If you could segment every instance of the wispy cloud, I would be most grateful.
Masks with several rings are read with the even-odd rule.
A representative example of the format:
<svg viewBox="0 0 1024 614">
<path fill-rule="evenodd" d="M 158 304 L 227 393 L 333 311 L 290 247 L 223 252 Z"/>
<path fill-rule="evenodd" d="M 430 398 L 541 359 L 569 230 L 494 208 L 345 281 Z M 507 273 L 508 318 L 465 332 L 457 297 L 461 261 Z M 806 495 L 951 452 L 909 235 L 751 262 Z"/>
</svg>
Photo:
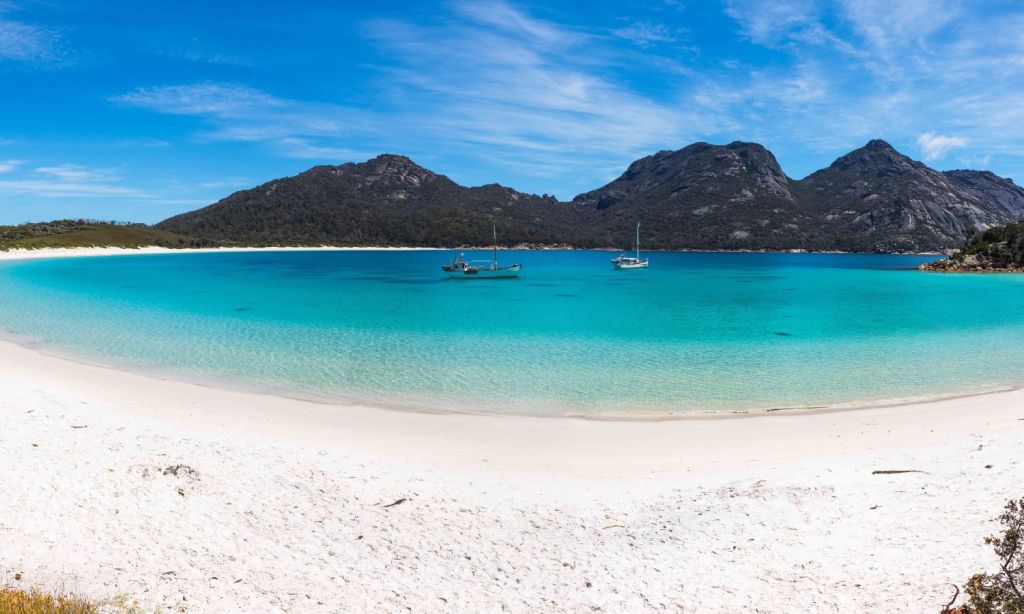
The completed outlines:
<svg viewBox="0 0 1024 614">
<path fill-rule="evenodd" d="M 533 17 L 511 5 L 500 0 L 476 2 L 461 0 L 456 6 L 457 11 L 476 24 L 494 27 L 495 31 L 533 41 L 558 45 L 575 42 L 580 33 Z"/>
<path fill-rule="evenodd" d="M 39 167 L 35 169 L 35 173 L 66 181 L 103 181 L 120 180 L 120 175 L 115 171 L 111 169 L 99 168 L 92 168 L 76 164 L 61 164 L 63 165 Z"/>
<path fill-rule="evenodd" d="M 878 136 L 918 146 L 924 159 L 940 162 L 954 149 L 967 149 L 974 160 L 997 153 L 1024 156 L 1020 128 L 1024 123 L 1024 109 L 1018 100 L 1019 85 L 1024 79 L 1024 41 L 1019 34 L 1024 25 L 1024 7 L 1005 6 L 997 10 L 982 3 L 941 0 L 908 0 L 894 3 L 887 0 L 838 0 L 834 2 L 783 0 L 768 5 L 750 0 L 728 0 L 727 10 L 749 41 L 787 54 L 791 60 L 771 70 L 779 78 L 812 61 L 823 68 L 815 74 L 822 95 L 813 105 L 774 107 L 774 113 L 756 119 L 749 110 L 751 98 L 727 111 L 747 127 L 769 127 L 795 137 L 799 143 L 828 149 L 855 146 L 864 139 Z M 719 88 L 734 91 L 739 75 L 718 81 Z"/>
<path fill-rule="evenodd" d="M 173 144 L 168 140 L 153 138 L 127 138 L 112 143 L 113 146 L 128 148 L 162 148 L 169 147 Z"/>
<path fill-rule="evenodd" d="M 6 173 L 12 171 L 17 168 L 23 163 L 19 160 L 2 160 L 0 163 L 0 173 Z"/>
<path fill-rule="evenodd" d="M 287 103 L 253 88 L 238 84 L 199 83 L 199 84 L 145 87 L 112 98 L 112 100 L 125 105 L 145 108 L 163 113 L 186 115 L 209 115 L 214 117 L 239 119 L 265 113 L 287 106 Z"/>
<path fill-rule="evenodd" d="M 378 101 L 360 109 L 345 105 L 285 99 L 241 83 L 204 83 L 143 87 L 112 98 L 116 104 L 171 114 L 201 117 L 207 126 L 195 135 L 202 139 L 263 143 L 285 156 L 323 160 L 347 160 L 395 149 L 412 154 L 444 147 L 446 154 L 465 155 L 534 176 L 545 176 L 558 167 L 564 175 L 582 167 L 613 163 L 620 169 L 634 157 L 681 142 L 696 125 L 708 126 L 675 99 L 657 101 L 638 93 L 614 78 L 621 59 L 608 51 L 609 42 L 626 36 L 641 45 L 673 40 L 672 31 L 645 23 L 615 33 L 589 32 L 536 17 L 502 1 L 468 2 L 455 2 L 448 18 L 424 25 L 398 20 L 369 22 L 363 32 L 389 60 L 377 83 Z"/>
<path fill-rule="evenodd" d="M 644 48 L 648 48 L 657 44 L 678 42 L 680 38 L 678 31 L 671 29 L 664 24 L 639 21 L 612 31 L 612 34 L 620 38 L 627 40 Z"/>
<path fill-rule="evenodd" d="M 214 189 L 231 188 L 236 189 L 254 184 L 252 180 L 244 177 L 226 177 L 226 178 L 210 181 L 201 182 L 199 186 L 206 188 Z"/>
<path fill-rule="evenodd" d="M 965 156 L 957 157 L 957 162 L 961 165 L 968 168 L 979 168 L 983 169 L 988 167 L 991 161 L 992 157 L 991 155 L 980 155 L 976 156 Z"/>
<path fill-rule="evenodd" d="M 393 63 L 385 73 L 393 100 L 416 101 L 403 110 L 406 125 L 422 127 L 477 155 L 483 148 L 507 167 L 515 166 L 520 172 L 531 165 L 539 175 L 555 165 L 567 172 L 615 160 L 621 167 L 633 157 L 676 143 L 688 136 L 701 121 L 676 100 L 656 100 L 635 91 L 617 79 L 619 58 L 609 53 L 606 37 L 539 19 L 504 2 L 463 2 L 455 5 L 455 18 L 436 25 L 418 25 L 397 21 L 373 23 L 367 31 Z M 652 30 L 645 35 L 666 37 L 668 33 Z"/>
<path fill-rule="evenodd" d="M 62 164 L 58 165 L 37 167 L 26 173 L 21 173 L 16 178 L 0 180 L 0 194 L 45 196 L 50 198 L 103 196 L 110 197 L 145 197 L 146 193 L 141 190 L 121 184 L 121 176 L 111 169 L 93 168 L 75 164 Z M 8 169 L 12 171 L 22 165 L 19 163 Z"/>
<path fill-rule="evenodd" d="M 124 196 L 140 197 L 146 195 L 139 190 L 124 186 L 71 181 L 36 179 L 20 179 L 18 180 L 0 180 L 0 193 L 15 194 L 29 194 L 52 197 Z"/>
<path fill-rule="evenodd" d="M 932 46 L 931 37 L 947 25 L 960 21 L 960 7 L 946 0 L 906 0 L 898 3 L 887 0 L 841 0 L 843 14 L 850 23 L 872 61 L 888 70 L 904 67 L 909 70 L 916 69 L 921 52 L 928 53 Z M 907 52 L 912 49 L 916 51 L 909 58 Z"/>
<path fill-rule="evenodd" d="M 932 161 L 944 158 L 948 152 L 952 150 L 966 147 L 969 142 L 967 138 L 962 137 L 937 134 L 930 132 L 920 134 L 916 141 L 925 159 Z"/>
<path fill-rule="evenodd" d="M 0 61 L 37 62 L 48 62 L 57 59 L 57 44 L 60 37 L 56 31 L 17 21 L 7 16 L 11 12 L 12 6 L 6 3 L 0 3 Z"/>
<path fill-rule="evenodd" d="M 818 5 L 812 0 L 779 0 L 767 3 L 756 0 L 726 0 L 726 13 L 735 19 L 740 26 L 742 34 L 754 42 L 762 44 L 775 45 L 795 37 L 799 37 L 810 31 L 816 31 L 821 26 L 817 23 Z"/>
<path fill-rule="evenodd" d="M 696 24 L 661 19 L 655 8 L 629 22 L 572 23 L 551 18 L 571 13 L 499 0 L 452 0 L 444 13 L 369 21 L 360 30 L 372 46 L 375 78 L 331 100 L 310 101 L 248 83 L 213 81 L 145 85 L 111 99 L 122 107 L 197 118 L 191 141 L 253 143 L 281 156 L 328 162 L 362 159 L 383 151 L 405 152 L 421 160 L 444 159 L 457 180 L 544 178 L 533 184 L 572 197 L 571 189 L 592 188 L 597 175 L 617 174 L 631 159 L 698 140 L 757 140 L 785 153 L 818 154 L 840 154 L 873 138 L 885 138 L 931 161 L 949 160 L 951 151 L 976 159 L 1024 155 L 1019 126 L 1024 125 L 1024 107 L 1015 100 L 1024 75 L 1024 12 L 1008 3 L 996 13 L 949 0 L 775 0 L 724 0 L 724 12 L 735 21 L 722 34 L 736 38 L 681 55 L 680 49 L 708 38 Z M 473 177 L 460 176 L 460 167 L 479 170 Z"/>
<path fill-rule="evenodd" d="M 254 65 L 252 61 L 237 55 L 216 51 L 208 48 L 208 44 L 197 37 L 193 37 L 189 40 L 175 43 L 153 43 L 145 41 L 140 41 L 140 46 L 150 49 L 153 54 L 166 58 L 202 64 L 239 67 L 250 67 Z"/>
<path fill-rule="evenodd" d="M 265 142 L 282 155 L 298 158 L 347 158 L 351 150 L 323 142 L 328 139 L 336 142 L 353 131 L 350 127 L 355 122 L 360 132 L 371 131 L 377 120 L 365 113 L 337 105 L 312 103 L 279 98 L 257 89 L 237 83 L 207 83 L 145 87 L 111 98 L 117 104 L 169 114 L 196 116 L 206 119 L 210 126 L 197 135 L 203 139 L 218 141 Z"/>
</svg>

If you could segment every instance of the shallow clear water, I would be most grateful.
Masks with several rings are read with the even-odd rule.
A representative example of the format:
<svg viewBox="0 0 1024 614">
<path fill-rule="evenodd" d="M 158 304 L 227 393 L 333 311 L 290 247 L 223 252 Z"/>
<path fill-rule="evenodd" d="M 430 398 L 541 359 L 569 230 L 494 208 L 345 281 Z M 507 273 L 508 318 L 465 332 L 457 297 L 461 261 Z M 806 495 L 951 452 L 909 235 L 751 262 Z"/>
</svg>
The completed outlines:
<svg viewBox="0 0 1024 614">
<path fill-rule="evenodd" d="M 539 413 L 720 411 L 867 403 L 1017 386 L 1024 378 L 1024 276 L 927 274 L 911 270 L 928 256 L 652 253 L 650 270 L 612 271 L 605 252 L 504 252 L 501 260 L 525 265 L 522 278 L 509 280 L 447 280 L 438 268 L 448 253 L 428 251 L 387 252 L 286 252 L 186 254 L 6 262 L 0 265 L 0 331 L 70 354 L 193 380 L 212 381 L 309 398 L 352 400 L 413 407 Z"/>
</svg>

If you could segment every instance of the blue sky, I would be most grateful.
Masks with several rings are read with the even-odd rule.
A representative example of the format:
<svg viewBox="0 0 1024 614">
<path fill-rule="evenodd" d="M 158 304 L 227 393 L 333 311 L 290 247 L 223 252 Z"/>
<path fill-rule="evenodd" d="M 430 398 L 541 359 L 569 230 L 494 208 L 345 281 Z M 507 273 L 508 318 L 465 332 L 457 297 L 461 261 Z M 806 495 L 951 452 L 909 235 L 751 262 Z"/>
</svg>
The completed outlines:
<svg viewBox="0 0 1024 614">
<path fill-rule="evenodd" d="M 74 216 L 151 222 L 205 205 L 234 191 L 322 164 L 362 161 L 382 152 L 400 153 L 467 186 L 498 182 L 522 190 L 568 198 L 614 179 L 635 158 L 698 141 L 756 140 L 773 151 L 789 176 L 801 177 L 873 138 L 885 138 L 905 153 L 939 168 L 979 168 L 1024 180 L 1024 4 L 1015 1 L 953 2 L 942 0 L 702 0 L 547 2 L 484 0 L 439 2 L 324 2 L 176 3 L 0 0 L 0 224 Z"/>
</svg>

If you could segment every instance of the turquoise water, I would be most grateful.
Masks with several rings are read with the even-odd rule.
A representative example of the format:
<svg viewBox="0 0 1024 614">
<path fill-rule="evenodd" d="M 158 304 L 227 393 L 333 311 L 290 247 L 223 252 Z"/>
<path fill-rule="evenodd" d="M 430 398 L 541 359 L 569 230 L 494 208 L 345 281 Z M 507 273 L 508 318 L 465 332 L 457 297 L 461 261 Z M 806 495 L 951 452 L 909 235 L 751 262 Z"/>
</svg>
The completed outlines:
<svg viewBox="0 0 1024 614">
<path fill-rule="evenodd" d="M 0 331 L 65 354 L 171 376 L 316 399 L 361 401 L 395 406 L 545 414 L 617 412 L 723 411 L 870 403 L 1018 386 L 1024 379 L 1024 276 L 927 274 L 911 270 L 928 256 L 653 253 L 648 271 L 613 271 L 604 252 L 505 252 L 501 260 L 525 265 L 522 278 L 510 280 L 447 280 L 438 267 L 450 254 L 431 251 L 287 252 L 188 254 L 23 261 L 0 263 Z"/>
</svg>

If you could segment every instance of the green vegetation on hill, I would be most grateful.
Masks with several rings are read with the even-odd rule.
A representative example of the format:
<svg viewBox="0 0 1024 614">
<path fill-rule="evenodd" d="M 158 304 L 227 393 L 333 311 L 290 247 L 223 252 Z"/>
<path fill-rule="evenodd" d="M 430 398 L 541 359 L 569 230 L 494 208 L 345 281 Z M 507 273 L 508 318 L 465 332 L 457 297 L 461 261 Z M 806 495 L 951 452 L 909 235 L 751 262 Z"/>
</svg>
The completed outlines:
<svg viewBox="0 0 1024 614">
<path fill-rule="evenodd" d="M 205 208 L 176 216 L 155 225 L 159 229 L 233 245 L 379 245 L 448 247 L 490 244 L 492 223 L 502 245 L 567 245 L 578 248 L 625 248 L 633 245 L 636 222 L 642 222 L 642 244 L 645 249 L 872 251 L 934 251 L 958 247 L 975 229 L 1014 222 L 1024 214 L 1024 191 L 1007 179 L 976 171 L 939 172 L 901 154 L 885 142 L 875 140 L 800 181 L 787 177 L 770 151 L 757 144 L 738 142 L 722 145 L 696 143 L 677 151 L 664 151 L 635 161 L 620 177 L 602 187 L 564 202 L 495 185 L 468 188 L 418 165 L 405 156 L 385 154 L 363 163 L 315 167 L 296 176 L 274 180 L 252 189 L 237 192 Z"/>
<path fill-rule="evenodd" d="M 496 185 L 467 188 L 421 167 L 402 156 L 383 155 L 366 163 L 315 167 L 295 177 L 275 180 L 253 189 L 237 192 L 211 206 L 163 221 L 156 228 L 233 245 L 435 246 L 486 245 L 492 242 L 492 223 L 502 244 L 532 243 L 592 246 L 587 225 L 580 224 L 572 206 L 549 197 L 521 193 Z"/>
<path fill-rule="evenodd" d="M 15 226 L 0 226 L 0 250 L 20 249 L 92 247 L 109 247 L 137 248 L 147 246 L 158 246 L 170 248 L 204 247 L 215 245 L 210 240 L 195 239 L 179 234 L 157 229 L 141 224 L 128 224 L 87 220 L 59 220 L 50 222 L 32 223 Z"/>
<path fill-rule="evenodd" d="M 1004 226 L 991 228 L 973 237 L 962 252 L 966 256 L 976 255 L 984 257 L 996 267 L 1024 267 L 1024 221 Z"/>
<path fill-rule="evenodd" d="M 947 258 L 934 263 L 920 266 L 922 270 L 948 271 L 1024 271 L 1024 222 L 1010 224 L 991 228 L 976 234 L 968 240 L 964 248 Z"/>
<path fill-rule="evenodd" d="M 724 146 L 698 142 L 677 151 L 665 151 L 634 161 L 621 176 L 602 187 L 563 203 L 548 195 L 527 194 L 495 184 L 467 188 L 400 155 L 385 154 L 365 162 L 316 167 L 292 177 L 278 179 L 233 194 L 212 205 L 173 217 L 153 226 L 70 220 L 0 229 L 0 248 L 157 245 L 169 247 L 232 246 L 416 246 L 449 247 L 490 245 L 493 225 L 502 246 L 565 246 L 577 248 L 630 248 L 638 221 L 644 250 L 795 250 L 871 252 L 932 252 L 960 247 L 976 230 L 1018 222 L 1024 214 L 1024 189 L 1007 179 L 985 172 L 967 170 L 939 172 L 900 153 L 883 141 L 874 140 L 799 181 L 786 175 L 771 152 L 756 143 L 734 142 Z M 968 250 L 968 256 L 998 266 L 1019 265 L 1012 241 L 994 240 Z"/>
</svg>

